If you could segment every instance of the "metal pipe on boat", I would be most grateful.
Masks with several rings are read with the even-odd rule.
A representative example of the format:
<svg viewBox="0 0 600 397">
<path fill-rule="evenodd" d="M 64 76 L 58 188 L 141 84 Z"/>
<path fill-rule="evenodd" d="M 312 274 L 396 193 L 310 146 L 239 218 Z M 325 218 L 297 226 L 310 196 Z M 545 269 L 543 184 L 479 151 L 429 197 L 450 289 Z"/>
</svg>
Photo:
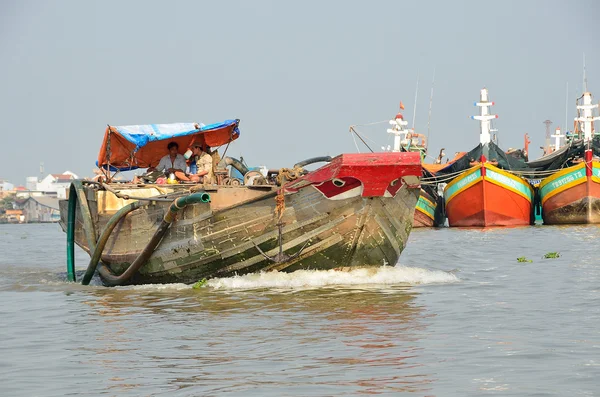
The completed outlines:
<svg viewBox="0 0 600 397">
<path fill-rule="evenodd" d="M 67 268 L 68 280 L 72 282 L 76 281 L 74 258 L 74 233 L 75 227 L 76 205 L 76 200 L 70 197 L 68 202 L 67 229 Z"/>
<path fill-rule="evenodd" d="M 69 190 L 67 229 L 67 272 L 69 281 L 76 281 L 74 247 L 75 226 L 77 203 L 79 203 L 79 209 L 81 213 L 85 234 L 87 239 L 90 252 L 94 252 L 96 248 L 96 237 L 94 225 L 92 221 L 91 214 L 84 188 L 81 180 L 75 180 L 71 184 Z"/>
<path fill-rule="evenodd" d="M 331 156 L 319 156 L 321 157 L 316 157 L 307 159 L 298 163 L 294 164 L 294 168 L 303 167 L 307 165 L 312 164 L 318 162 L 331 162 L 332 158 Z"/>
<path fill-rule="evenodd" d="M 202 203 L 206 203 L 210 202 L 210 195 L 205 192 L 198 192 L 187 196 L 178 198 L 173 201 L 158 228 L 145 248 L 129 267 L 120 276 L 115 276 L 106 265 L 100 263 L 98 267 L 98 271 L 106 284 L 110 286 L 116 286 L 121 285 L 128 281 L 147 261 L 162 239 L 175 218 L 176 213 L 191 204 Z"/>
<path fill-rule="evenodd" d="M 103 250 L 112 232 L 121 219 L 125 217 L 129 213 L 137 209 L 142 205 L 140 201 L 136 201 L 123 207 L 112 216 L 105 226 L 98 241 L 95 249 L 91 257 L 87 270 L 82 279 L 82 285 L 88 285 L 90 282 L 95 272 Z"/>
<path fill-rule="evenodd" d="M 226 156 L 222 161 L 227 165 L 229 165 L 233 167 L 239 171 L 242 175 L 245 175 L 249 170 L 241 161 L 232 157 Z"/>
</svg>

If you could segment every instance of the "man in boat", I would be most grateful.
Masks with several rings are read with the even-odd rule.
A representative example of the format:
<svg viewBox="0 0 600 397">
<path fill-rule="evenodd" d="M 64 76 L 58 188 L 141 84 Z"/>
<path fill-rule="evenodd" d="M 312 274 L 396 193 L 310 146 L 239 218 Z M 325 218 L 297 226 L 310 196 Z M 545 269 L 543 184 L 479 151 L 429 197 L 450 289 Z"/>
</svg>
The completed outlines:
<svg viewBox="0 0 600 397">
<path fill-rule="evenodd" d="M 193 169 L 192 165 L 196 165 L 196 173 L 190 175 L 190 179 L 195 182 L 206 183 L 213 183 L 214 179 L 213 164 L 213 157 L 209 153 L 210 147 L 208 146 L 204 149 L 201 143 L 197 142 L 191 146 L 192 154 L 190 160 L 192 163 L 190 168 Z"/>
<path fill-rule="evenodd" d="M 183 176 L 185 179 L 182 180 L 189 179 L 185 176 L 186 162 L 184 156 L 178 153 L 179 147 L 176 142 L 170 142 L 167 146 L 169 153 L 163 157 L 161 159 L 158 165 L 155 169 L 161 171 L 164 171 L 167 176 L 173 173 L 177 177 Z M 155 168 L 150 167 L 147 171 L 153 171 Z"/>
<path fill-rule="evenodd" d="M 133 181 L 134 183 L 145 182 L 155 182 L 160 176 L 164 175 L 168 178 L 172 173 L 176 179 L 180 181 L 189 181 L 191 180 L 185 172 L 187 165 L 184 156 L 178 153 L 179 147 L 177 143 L 173 141 L 168 144 L 167 147 L 169 153 L 162 157 L 157 167 L 149 167 L 144 175 L 138 177 L 136 176 Z"/>
</svg>

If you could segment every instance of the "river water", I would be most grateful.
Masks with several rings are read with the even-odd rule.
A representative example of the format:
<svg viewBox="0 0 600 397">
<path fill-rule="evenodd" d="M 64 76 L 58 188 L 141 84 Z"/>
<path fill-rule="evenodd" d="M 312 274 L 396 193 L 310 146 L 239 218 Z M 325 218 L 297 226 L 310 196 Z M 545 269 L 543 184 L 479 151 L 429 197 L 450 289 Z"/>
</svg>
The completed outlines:
<svg viewBox="0 0 600 397">
<path fill-rule="evenodd" d="M 65 235 L 56 224 L 23 225 L 0 225 L 0 396 L 326 396 L 387 395 L 436 396 L 600 396 L 600 258 L 597 254 L 600 231 L 598 226 L 564 227 L 539 226 L 507 229 L 424 229 L 412 231 L 408 246 L 396 267 L 346 273 L 305 271 L 291 275 L 274 273 L 213 280 L 198 290 L 182 284 L 154 286 L 107 288 L 98 285 L 86 286 L 65 282 Z M 76 257 L 78 270 L 83 272 L 89 259 L 81 250 Z M 541 259 L 545 253 L 559 251 L 558 259 Z M 534 262 L 517 262 L 522 255 Z"/>
</svg>

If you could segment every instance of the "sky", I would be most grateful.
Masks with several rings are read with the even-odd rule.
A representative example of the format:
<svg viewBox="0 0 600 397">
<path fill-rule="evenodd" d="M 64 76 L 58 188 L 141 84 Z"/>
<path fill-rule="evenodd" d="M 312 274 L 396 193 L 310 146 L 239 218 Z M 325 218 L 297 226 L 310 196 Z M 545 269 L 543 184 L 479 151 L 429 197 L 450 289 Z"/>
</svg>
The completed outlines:
<svg viewBox="0 0 600 397">
<path fill-rule="evenodd" d="M 600 99 L 600 2 L 594 0 L 564 1 L 307 1 L 297 2 L 273 1 L 5 1 L 0 2 L 0 71 L 3 83 L 0 92 L 0 179 L 23 185 L 27 176 L 40 176 L 40 162 L 45 174 L 70 170 L 81 177 L 92 176 L 106 125 L 121 125 L 184 122 L 210 123 L 239 118 L 241 137 L 230 146 L 226 155 L 243 158 L 249 166 L 288 167 L 306 158 L 369 150 L 363 145 L 356 145 L 349 128 L 352 124 L 375 151 L 392 142 L 387 123 L 365 125 L 393 118 L 402 100 L 405 118 L 419 132 L 429 136 L 429 152 L 434 158 L 443 146 L 447 154 L 473 149 L 479 142 L 479 123 L 470 119 L 481 88 L 486 87 L 495 106 L 491 110 L 500 117 L 494 122 L 501 148 L 522 148 L 524 133 L 531 135 L 530 158 L 542 156 L 539 147 L 545 143 L 545 119 L 553 120 L 552 128 L 564 127 L 566 114 L 570 129 L 575 112 L 575 98 L 583 92 L 583 58 L 587 69 L 588 91 Z"/>
</svg>

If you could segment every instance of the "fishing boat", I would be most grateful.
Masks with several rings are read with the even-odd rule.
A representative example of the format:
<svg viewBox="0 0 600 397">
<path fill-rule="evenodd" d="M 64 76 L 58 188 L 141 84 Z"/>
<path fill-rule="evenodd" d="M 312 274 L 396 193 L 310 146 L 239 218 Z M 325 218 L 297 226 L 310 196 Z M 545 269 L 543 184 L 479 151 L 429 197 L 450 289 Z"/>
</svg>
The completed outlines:
<svg viewBox="0 0 600 397">
<path fill-rule="evenodd" d="M 194 123 L 161 124 L 107 127 L 97 163 L 105 176 L 98 181 L 74 181 L 69 188 L 68 199 L 60 202 L 61 225 L 67 236 L 67 268 L 69 280 L 76 280 L 74 249 L 75 243 L 90 255 L 90 261 L 82 278 L 82 284 L 88 284 L 97 271 L 103 284 L 110 286 L 117 285 L 182 282 L 193 283 L 206 278 L 273 270 L 290 272 L 301 269 L 343 269 L 374 266 L 395 265 L 407 242 L 420 189 L 421 165 L 419 154 L 412 152 L 395 153 L 343 154 L 336 157 L 319 157 L 296 163 L 293 167 L 274 170 L 247 178 L 248 174 L 257 172 L 241 165 L 239 160 L 225 156 L 220 164 L 236 168 L 245 174 L 242 183 L 232 178 L 217 178 L 216 184 L 137 184 L 115 181 L 115 172 L 155 166 L 166 151 L 167 142 L 178 142 L 180 154 L 196 142 L 215 148 L 230 144 L 240 136 L 239 119 L 226 121 L 205 126 Z M 303 167 L 318 162 L 326 163 L 312 172 Z"/>
<path fill-rule="evenodd" d="M 594 109 L 598 109 L 598 104 L 592 104 L 592 96 L 591 92 L 586 92 L 577 100 L 582 102 L 577 104 L 578 115 L 575 119 L 576 126 L 573 139 L 568 140 L 566 145 L 559 148 L 558 142 L 553 152 L 535 161 L 529 162 L 528 165 L 539 172 L 546 171 L 552 174 L 541 180 L 538 191 L 542 209 L 542 217 L 544 224 L 595 224 L 600 223 L 600 162 L 598 158 L 600 154 L 600 137 L 595 131 L 594 124 L 600 117 L 594 115 Z M 562 136 L 558 131 L 555 135 L 557 140 Z"/>
<path fill-rule="evenodd" d="M 480 101 L 474 104 L 480 108 L 480 114 L 471 118 L 480 122 L 480 144 L 472 150 L 448 166 L 435 173 L 439 181 L 449 181 L 444 189 L 445 209 L 449 227 L 480 227 L 529 225 L 534 222 L 533 211 L 534 192 L 532 186 L 523 178 L 514 174 L 511 170 L 526 168 L 524 162 L 506 154 L 491 139 L 491 121 L 498 116 L 489 113 L 489 109 L 494 103 L 488 100 L 488 91 L 485 87 L 480 93 Z"/>
<path fill-rule="evenodd" d="M 445 222 L 441 211 L 440 198 L 438 194 L 436 184 L 422 184 L 418 201 L 416 206 L 413 223 L 413 227 L 417 228 L 424 227 L 439 227 Z M 393 126 L 386 131 L 394 136 L 394 143 L 393 148 L 389 148 L 394 152 L 415 152 L 419 153 L 422 163 L 425 161 L 427 152 L 427 142 L 426 137 L 422 134 L 415 133 L 413 128 L 407 128 L 408 123 L 401 112 L 398 112 L 393 120 L 388 121 Z M 423 164 L 423 177 L 428 178 L 433 177 L 428 171 Z"/>
</svg>

